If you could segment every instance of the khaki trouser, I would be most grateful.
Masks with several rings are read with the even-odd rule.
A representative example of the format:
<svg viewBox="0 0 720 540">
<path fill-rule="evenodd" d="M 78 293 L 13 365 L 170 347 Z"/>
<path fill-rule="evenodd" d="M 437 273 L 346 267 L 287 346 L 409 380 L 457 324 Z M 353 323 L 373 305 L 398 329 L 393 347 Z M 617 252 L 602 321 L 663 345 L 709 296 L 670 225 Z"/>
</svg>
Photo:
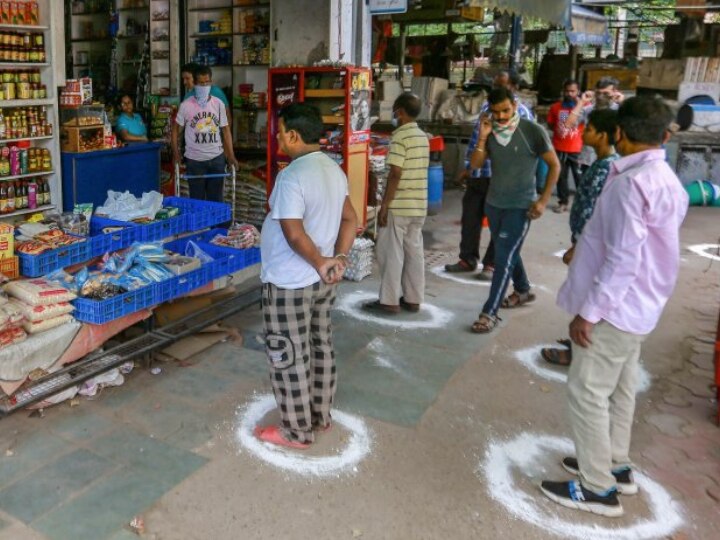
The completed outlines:
<svg viewBox="0 0 720 540">
<path fill-rule="evenodd" d="M 396 216 L 389 210 L 387 226 L 379 228 L 376 246 L 377 257 L 380 270 L 381 282 L 379 298 L 380 303 L 390 305 L 398 305 L 401 295 L 407 303 L 421 304 L 424 299 L 425 276 L 424 271 L 424 255 L 422 229 L 426 217 L 408 217 Z"/>
<path fill-rule="evenodd" d="M 631 465 L 629 453 L 638 377 L 640 349 L 645 336 L 631 334 L 620 330 L 605 321 L 601 321 L 594 328 L 591 338 L 593 343 L 588 349 L 573 345 L 573 357 L 568 376 L 568 400 L 571 424 L 579 465 L 581 483 L 585 488 L 597 493 L 602 493 L 614 487 L 616 483 L 611 471 L 616 468 Z"/>
</svg>

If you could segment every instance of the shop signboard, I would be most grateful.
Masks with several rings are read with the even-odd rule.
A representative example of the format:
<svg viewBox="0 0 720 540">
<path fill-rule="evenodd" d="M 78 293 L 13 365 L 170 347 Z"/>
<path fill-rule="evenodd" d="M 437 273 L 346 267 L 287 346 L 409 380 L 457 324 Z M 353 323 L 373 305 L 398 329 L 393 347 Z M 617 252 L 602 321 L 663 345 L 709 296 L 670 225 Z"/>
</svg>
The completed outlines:
<svg viewBox="0 0 720 540">
<path fill-rule="evenodd" d="M 369 0 L 370 13 L 374 15 L 383 14 L 403 13 L 407 12 L 407 0 Z"/>
</svg>

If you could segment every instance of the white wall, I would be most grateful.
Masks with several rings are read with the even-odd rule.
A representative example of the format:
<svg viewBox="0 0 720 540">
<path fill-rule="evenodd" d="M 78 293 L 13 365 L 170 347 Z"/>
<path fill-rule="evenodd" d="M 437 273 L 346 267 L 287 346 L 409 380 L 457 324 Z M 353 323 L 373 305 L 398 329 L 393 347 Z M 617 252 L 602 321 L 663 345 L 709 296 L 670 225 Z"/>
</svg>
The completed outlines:
<svg viewBox="0 0 720 540">
<path fill-rule="evenodd" d="M 370 62 L 371 36 L 371 20 L 368 7 L 363 0 L 272 0 L 273 51 L 272 56 L 274 65 L 292 64 L 309 65 L 318 60 L 329 58 L 333 60 L 368 66 Z"/>
</svg>

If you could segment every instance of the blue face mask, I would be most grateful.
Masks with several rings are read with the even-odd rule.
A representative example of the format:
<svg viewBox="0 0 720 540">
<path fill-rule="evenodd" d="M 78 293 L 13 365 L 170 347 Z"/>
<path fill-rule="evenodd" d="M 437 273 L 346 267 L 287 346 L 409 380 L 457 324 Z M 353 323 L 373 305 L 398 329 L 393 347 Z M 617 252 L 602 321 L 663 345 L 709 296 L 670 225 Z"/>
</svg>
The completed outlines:
<svg viewBox="0 0 720 540">
<path fill-rule="evenodd" d="M 208 101 L 210 96 L 211 86 L 195 86 L 195 96 L 197 101 L 203 108 Z"/>
</svg>

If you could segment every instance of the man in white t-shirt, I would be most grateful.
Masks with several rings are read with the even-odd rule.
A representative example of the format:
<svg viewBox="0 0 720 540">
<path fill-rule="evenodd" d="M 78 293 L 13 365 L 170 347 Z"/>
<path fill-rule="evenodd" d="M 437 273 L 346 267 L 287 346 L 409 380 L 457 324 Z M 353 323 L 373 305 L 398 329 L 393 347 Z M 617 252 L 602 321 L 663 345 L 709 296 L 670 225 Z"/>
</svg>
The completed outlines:
<svg viewBox="0 0 720 540">
<path fill-rule="evenodd" d="M 263 225 L 261 237 L 262 271 L 262 304 L 265 327 L 265 341 L 273 389 L 281 420 L 280 425 L 256 426 L 254 433 L 262 441 L 293 448 L 307 448 L 314 440 L 315 432 L 329 429 L 331 421 L 330 412 L 336 388 L 336 371 L 330 314 L 336 295 L 336 286 L 345 271 L 347 256 L 356 235 L 357 217 L 349 200 L 347 179 L 341 168 L 320 150 L 319 141 L 323 133 L 322 119 L 318 108 L 303 104 L 293 104 L 280 111 L 277 138 L 280 150 L 292 158 L 292 163 L 279 173 L 269 201 L 270 210 Z"/>
<path fill-rule="evenodd" d="M 182 160 L 178 145 L 180 129 L 184 129 L 186 173 L 189 177 L 224 174 L 226 165 L 237 166 L 232 143 L 232 136 L 224 105 L 218 98 L 210 95 L 212 73 L 210 67 L 202 66 L 195 71 L 195 95 L 183 101 L 176 116 L 172 131 L 172 145 L 174 161 L 180 164 Z M 192 178 L 188 179 L 190 198 L 196 199 L 223 202 L 223 194 L 224 178 L 215 177 L 211 178 Z"/>
</svg>

